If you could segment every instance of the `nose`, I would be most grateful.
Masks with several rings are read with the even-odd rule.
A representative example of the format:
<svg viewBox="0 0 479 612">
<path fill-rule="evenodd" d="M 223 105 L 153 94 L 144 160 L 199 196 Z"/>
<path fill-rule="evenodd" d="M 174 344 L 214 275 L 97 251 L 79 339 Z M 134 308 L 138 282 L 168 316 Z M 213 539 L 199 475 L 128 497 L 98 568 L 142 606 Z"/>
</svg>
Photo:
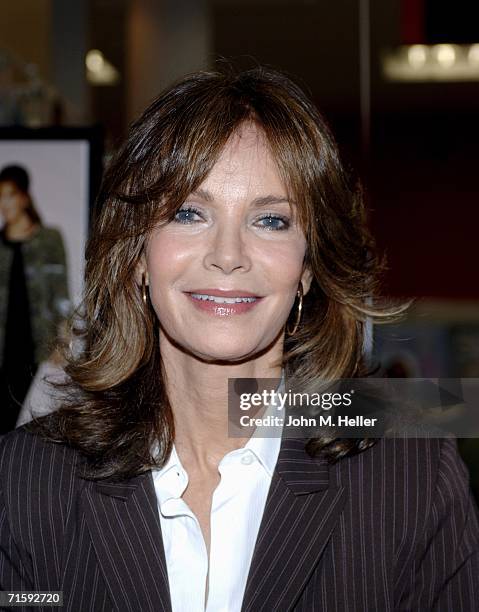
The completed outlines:
<svg viewBox="0 0 479 612">
<path fill-rule="evenodd" d="M 205 267 L 210 270 L 213 269 L 220 270 L 225 274 L 230 274 L 235 271 L 247 272 L 251 267 L 251 259 L 246 250 L 248 250 L 242 235 L 241 227 L 235 224 L 228 224 L 227 228 L 224 224 L 217 226 L 215 232 L 212 236 L 203 262 Z"/>
</svg>

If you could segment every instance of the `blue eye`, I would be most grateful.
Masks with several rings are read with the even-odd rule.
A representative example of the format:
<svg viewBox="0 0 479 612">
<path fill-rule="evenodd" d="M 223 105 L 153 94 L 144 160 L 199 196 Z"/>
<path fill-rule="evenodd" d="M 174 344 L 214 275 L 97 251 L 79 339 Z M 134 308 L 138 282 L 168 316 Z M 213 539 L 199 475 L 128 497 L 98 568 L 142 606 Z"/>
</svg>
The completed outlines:
<svg viewBox="0 0 479 612">
<path fill-rule="evenodd" d="M 260 223 L 260 227 L 267 230 L 279 230 L 279 231 L 288 229 L 290 224 L 288 219 L 284 217 L 277 215 L 268 214 L 257 220 L 257 223 Z"/>
<path fill-rule="evenodd" d="M 197 217 L 201 216 L 200 211 L 192 207 L 182 208 L 175 213 L 174 220 L 176 222 L 184 224 L 188 224 L 193 223 L 198 221 Z"/>
</svg>

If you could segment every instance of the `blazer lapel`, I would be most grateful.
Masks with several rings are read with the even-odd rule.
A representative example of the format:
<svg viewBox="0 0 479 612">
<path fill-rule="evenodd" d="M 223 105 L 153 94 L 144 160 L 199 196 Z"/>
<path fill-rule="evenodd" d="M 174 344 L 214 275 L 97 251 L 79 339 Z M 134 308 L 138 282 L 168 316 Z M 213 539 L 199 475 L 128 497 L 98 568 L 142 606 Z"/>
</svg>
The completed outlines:
<svg viewBox="0 0 479 612">
<path fill-rule="evenodd" d="M 88 484 L 84 491 L 83 501 L 86 519 L 96 554 L 112 601 L 117 610 L 171 612 L 171 603 L 165 557 L 155 493 L 151 473 L 149 472 L 122 483 L 117 483 L 105 481 Z"/>
<path fill-rule="evenodd" d="M 284 438 L 271 484 L 250 568 L 241 610 L 245 612 L 277 610 L 282 612 L 293 609 L 322 554 L 337 522 L 345 502 L 345 489 L 331 487 L 329 481 L 329 466 L 325 458 L 311 458 L 305 450 L 306 439 Z"/>
</svg>

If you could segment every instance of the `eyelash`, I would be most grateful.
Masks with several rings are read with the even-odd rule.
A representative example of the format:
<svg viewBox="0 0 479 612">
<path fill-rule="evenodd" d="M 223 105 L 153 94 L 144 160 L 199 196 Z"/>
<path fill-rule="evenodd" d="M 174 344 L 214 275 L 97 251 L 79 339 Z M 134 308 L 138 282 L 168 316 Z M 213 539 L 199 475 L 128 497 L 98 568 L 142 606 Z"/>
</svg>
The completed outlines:
<svg viewBox="0 0 479 612">
<path fill-rule="evenodd" d="M 201 210 L 200 212 L 197 208 L 190 206 L 189 207 L 181 208 L 176 212 L 173 220 L 177 223 L 185 224 L 186 225 L 190 224 L 193 220 L 181 220 L 177 218 L 177 215 L 181 213 L 193 213 L 198 215 L 201 216 Z"/>
<path fill-rule="evenodd" d="M 268 231 L 284 231 L 290 228 L 290 222 L 288 218 L 281 215 L 269 213 L 260 217 L 256 222 L 262 221 L 266 219 L 277 221 L 281 221 L 283 225 L 280 227 L 274 227 L 265 225 L 259 226 Z M 174 222 L 186 225 L 196 222 L 190 219 L 184 220 L 186 219 L 181 220 L 176 217 L 181 213 L 192 213 L 200 216 L 202 215 L 201 211 L 196 208 L 192 206 L 182 208 L 177 211 L 174 217 Z"/>
<path fill-rule="evenodd" d="M 268 213 L 257 219 L 258 222 L 266 219 L 271 220 L 277 221 L 281 221 L 283 225 L 280 227 L 275 227 L 264 225 L 260 227 L 269 231 L 283 231 L 289 229 L 290 224 L 289 220 L 285 217 L 281 215 Z"/>
</svg>

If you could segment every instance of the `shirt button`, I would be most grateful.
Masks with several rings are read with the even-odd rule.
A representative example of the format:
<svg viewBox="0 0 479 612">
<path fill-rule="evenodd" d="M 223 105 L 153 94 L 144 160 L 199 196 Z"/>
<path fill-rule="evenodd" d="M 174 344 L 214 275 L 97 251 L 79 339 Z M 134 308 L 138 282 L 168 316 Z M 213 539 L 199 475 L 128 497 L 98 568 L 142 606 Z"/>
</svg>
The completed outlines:
<svg viewBox="0 0 479 612">
<path fill-rule="evenodd" d="M 241 459 L 241 463 L 244 465 L 249 465 L 253 463 L 254 459 L 253 455 L 250 453 L 243 455 Z"/>
</svg>

